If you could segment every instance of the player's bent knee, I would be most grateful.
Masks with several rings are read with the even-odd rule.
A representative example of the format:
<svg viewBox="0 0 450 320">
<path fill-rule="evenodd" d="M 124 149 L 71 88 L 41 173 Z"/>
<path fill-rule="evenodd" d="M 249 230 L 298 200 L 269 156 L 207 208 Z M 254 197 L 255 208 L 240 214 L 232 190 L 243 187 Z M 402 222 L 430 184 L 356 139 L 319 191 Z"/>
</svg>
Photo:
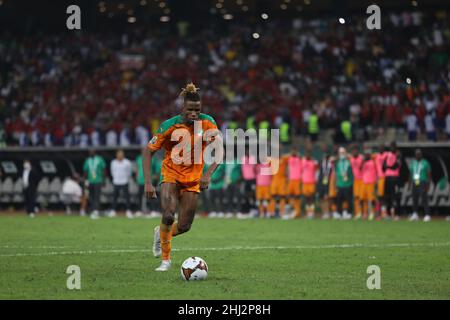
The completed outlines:
<svg viewBox="0 0 450 320">
<path fill-rule="evenodd" d="M 178 233 L 182 234 L 180 233 L 183 233 L 188 232 L 191 228 L 191 224 L 185 224 L 181 225 L 179 224 L 177 225 Z"/>
<path fill-rule="evenodd" d="M 170 213 L 171 214 L 163 214 L 162 219 L 162 223 L 166 225 L 172 225 L 174 222 L 175 221 L 174 214 Z"/>
</svg>

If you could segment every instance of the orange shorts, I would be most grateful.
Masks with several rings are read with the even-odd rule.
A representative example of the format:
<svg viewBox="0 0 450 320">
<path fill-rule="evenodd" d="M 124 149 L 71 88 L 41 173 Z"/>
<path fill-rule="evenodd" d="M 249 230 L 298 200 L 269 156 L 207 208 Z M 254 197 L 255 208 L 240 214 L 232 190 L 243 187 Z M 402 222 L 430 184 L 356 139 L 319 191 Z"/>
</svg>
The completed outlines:
<svg viewBox="0 0 450 320">
<path fill-rule="evenodd" d="M 269 200 L 270 198 L 270 186 L 256 186 L 256 200 Z"/>
<path fill-rule="evenodd" d="M 377 194 L 379 197 L 383 197 L 384 195 L 385 182 L 385 178 L 383 177 L 382 177 L 378 179 L 377 186 Z"/>
<path fill-rule="evenodd" d="M 289 180 L 288 187 L 288 194 L 291 196 L 300 196 L 301 194 L 301 184 L 300 180 Z"/>
<path fill-rule="evenodd" d="M 284 180 L 272 180 L 272 182 L 270 186 L 270 191 L 271 195 L 276 195 L 285 196 L 286 194 L 286 181 Z"/>
<path fill-rule="evenodd" d="M 200 193 L 200 185 L 199 181 L 193 182 L 181 182 L 175 178 L 171 176 L 162 176 L 162 178 L 160 184 L 165 183 L 172 183 L 176 184 L 180 191 L 180 193 L 185 192 L 191 192 Z"/>
<path fill-rule="evenodd" d="M 362 180 L 356 180 L 356 178 L 353 182 L 353 197 L 361 199 L 361 198 L 362 184 L 363 186 Z"/>
<path fill-rule="evenodd" d="M 307 197 L 313 196 L 315 193 L 316 188 L 315 183 L 303 183 L 302 186 L 302 194 Z"/>
<path fill-rule="evenodd" d="M 374 201 L 375 199 L 375 183 L 370 183 L 366 184 L 362 183 L 361 191 L 360 194 L 361 198 L 360 199 L 364 201 Z"/>
</svg>

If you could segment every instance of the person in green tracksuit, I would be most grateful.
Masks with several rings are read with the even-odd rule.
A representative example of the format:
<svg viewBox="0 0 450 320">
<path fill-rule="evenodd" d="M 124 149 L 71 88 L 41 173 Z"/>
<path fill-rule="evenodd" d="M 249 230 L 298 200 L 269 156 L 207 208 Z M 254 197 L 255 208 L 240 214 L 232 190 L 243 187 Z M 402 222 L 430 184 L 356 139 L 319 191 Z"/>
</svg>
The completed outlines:
<svg viewBox="0 0 450 320">
<path fill-rule="evenodd" d="M 225 188 L 226 194 L 225 196 L 227 200 L 226 207 L 227 217 L 231 217 L 232 214 L 241 213 L 241 194 L 240 190 L 241 174 L 241 166 L 235 158 L 234 163 L 225 163 Z"/>
<path fill-rule="evenodd" d="M 143 158 L 141 153 L 136 157 L 135 161 L 137 170 L 136 179 L 138 186 L 138 206 L 137 211 L 141 211 L 143 206 L 144 196 L 143 198 L 144 192 L 145 180 L 143 170 Z M 151 166 L 152 178 L 152 184 L 156 186 L 160 180 L 161 169 L 162 165 L 162 160 L 156 156 L 152 158 Z M 147 200 L 148 208 L 152 214 L 160 212 L 160 202 L 156 199 Z"/>
<path fill-rule="evenodd" d="M 223 209 L 224 211 L 223 204 L 223 190 L 225 175 L 225 166 L 222 162 L 217 168 L 211 177 L 211 180 L 209 188 L 209 194 L 208 199 L 209 197 L 210 213 L 209 211 L 211 217 L 217 216 L 222 217 L 224 216 Z M 205 167 L 209 166 L 205 164 Z"/>
<path fill-rule="evenodd" d="M 200 194 L 201 202 L 202 204 L 203 214 L 207 215 L 208 214 L 211 212 L 211 208 L 212 204 L 211 203 L 210 188 L 208 188 L 203 190 L 202 190 Z M 203 173 L 204 175 L 206 171 L 207 173 L 208 167 L 209 167 L 207 163 L 205 163 L 203 169 Z"/>
<path fill-rule="evenodd" d="M 106 174 L 106 164 L 102 156 L 97 155 L 95 149 L 89 149 L 89 157 L 85 161 L 83 166 L 84 178 L 85 181 L 88 181 L 89 187 L 89 204 L 91 213 L 90 216 L 93 220 L 99 217 L 100 203 L 100 198 L 101 188 L 104 182 Z"/>
<path fill-rule="evenodd" d="M 349 213 L 352 203 L 352 197 L 353 175 L 351 164 L 349 159 L 345 148 L 340 147 L 338 153 L 338 158 L 335 164 L 335 170 L 337 194 L 337 199 L 336 197 L 338 214 L 339 216 L 342 212 L 342 219 L 351 219 L 351 213 Z M 346 202 L 348 209 L 343 209 L 343 203 Z M 340 219 L 340 216 L 335 217 Z"/>
</svg>

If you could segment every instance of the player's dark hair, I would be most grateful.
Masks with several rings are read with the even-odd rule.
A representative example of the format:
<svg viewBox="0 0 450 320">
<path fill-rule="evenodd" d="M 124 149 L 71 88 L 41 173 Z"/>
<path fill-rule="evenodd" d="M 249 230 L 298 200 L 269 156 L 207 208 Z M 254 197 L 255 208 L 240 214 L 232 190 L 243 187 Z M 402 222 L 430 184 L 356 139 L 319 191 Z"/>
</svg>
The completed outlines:
<svg viewBox="0 0 450 320">
<path fill-rule="evenodd" d="M 182 90 L 180 94 L 181 97 L 183 97 L 184 101 L 193 101 L 195 102 L 200 101 L 200 95 L 198 91 L 201 89 L 197 88 L 192 82 L 188 84 L 187 84 L 185 88 L 182 88 Z"/>
<path fill-rule="evenodd" d="M 390 145 L 391 152 L 392 151 L 396 151 L 397 149 L 397 145 L 395 141 L 392 141 Z"/>
</svg>

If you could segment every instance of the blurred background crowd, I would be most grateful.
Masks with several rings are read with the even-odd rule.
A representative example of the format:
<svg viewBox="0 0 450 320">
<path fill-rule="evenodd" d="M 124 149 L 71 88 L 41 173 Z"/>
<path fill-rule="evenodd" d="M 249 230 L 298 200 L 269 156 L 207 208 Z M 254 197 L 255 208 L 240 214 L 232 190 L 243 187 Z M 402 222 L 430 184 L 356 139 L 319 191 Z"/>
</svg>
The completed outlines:
<svg viewBox="0 0 450 320">
<path fill-rule="evenodd" d="M 1 30 L 0 55 L 0 118 L 1 144 L 9 146 L 95 146 L 104 145 L 113 146 L 144 145 L 162 121 L 178 112 L 180 105 L 178 94 L 188 79 L 197 83 L 201 90 L 205 113 L 211 114 L 222 128 L 280 128 L 284 123 L 289 135 L 320 136 L 331 129 L 333 139 L 338 142 L 379 139 L 390 127 L 403 134 L 402 139 L 448 140 L 450 136 L 450 14 L 444 10 L 391 12 L 384 14 L 380 31 L 366 29 L 364 14 L 346 16 L 345 24 L 333 17 L 317 19 L 279 19 L 270 17 L 261 25 L 252 26 L 234 21 L 225 28 L 212 23 L 211 28 L 191 31 L 189 23 L 180 23 L 173 27 L 156 29 L 135 25 L 120 33 L 106 31 L 90 33 L 82 32 L 38 33 L 20 36 Z"/>
</svg>

